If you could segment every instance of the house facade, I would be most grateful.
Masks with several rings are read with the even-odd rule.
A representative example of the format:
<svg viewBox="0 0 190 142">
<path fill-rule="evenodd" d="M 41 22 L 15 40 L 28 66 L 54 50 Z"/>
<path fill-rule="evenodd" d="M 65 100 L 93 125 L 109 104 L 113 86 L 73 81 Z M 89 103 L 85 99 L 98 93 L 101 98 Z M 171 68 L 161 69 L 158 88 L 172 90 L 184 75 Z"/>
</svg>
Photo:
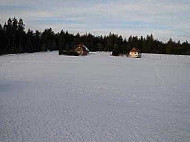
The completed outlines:
<svg viewBox="0 0 190 142">
<path fill-rule="evenodd" d="M 89 53 L 89 49 L 84 45 L 81 43 L 82 44 L 78 44 L 75 49 L 74 51 L 77 52 L 78 55 L 87 55 Z"/>
<path fill-rule="evenodd" d="M 129 57 L 136 58 L 140 58 L 141 56 L 140 50 L 136 48 L 132 48 L 129 53 Z"/>
</svg>

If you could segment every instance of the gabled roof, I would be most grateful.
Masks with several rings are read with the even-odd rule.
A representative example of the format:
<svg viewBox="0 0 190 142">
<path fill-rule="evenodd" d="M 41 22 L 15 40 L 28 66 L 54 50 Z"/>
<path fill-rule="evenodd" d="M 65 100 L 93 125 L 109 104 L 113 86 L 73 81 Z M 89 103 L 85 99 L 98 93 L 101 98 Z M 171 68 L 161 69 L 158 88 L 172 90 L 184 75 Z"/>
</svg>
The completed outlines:
<svg viewBox="0 0 190 142">
<path fill-rule="evenodd" d="M 137 48 L 133 48 L 129 51 L 132 52 L 139 52 L 141 51 Z"/>
<path fill-rule="evenodd" d="M 82 47 L 83 49 L 84 50 L 89 51 L 89 49 L 83 44 L 81 43 L 76 46 L 78 47 Z"/>
<path fill-rule="evenodd" d="M 83 48 L 85 48 L 85 50 L 89 51 L 89 49 L 84 45 L 83 44 Z"/>
</svg>

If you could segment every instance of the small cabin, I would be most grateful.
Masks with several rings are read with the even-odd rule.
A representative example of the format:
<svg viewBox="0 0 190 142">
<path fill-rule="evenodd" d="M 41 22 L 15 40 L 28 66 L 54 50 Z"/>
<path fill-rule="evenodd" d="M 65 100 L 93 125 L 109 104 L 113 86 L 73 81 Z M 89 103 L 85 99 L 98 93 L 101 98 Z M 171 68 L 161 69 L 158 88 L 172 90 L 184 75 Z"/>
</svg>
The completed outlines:
<svg viewBox="0 0 190 142">
<path fill-rule="evenodd" d="M 59 55 L 65 55 L 74 56 L 78 56 L 87 55 L 89 52 L 89 50 L 85 45 L 81 44 L 76 45 L 78 46 L 70 47 L 70 51 L 69 49 L 65 50 L 59 49 Z"/>
<path fill-rule="evenodd" d="M 89 52 L 89 50 L 84 44 L 80 43 L 82 44 L 78 44 L 75 49 L 74 51 L 78 53 L 77 54 L 80 56 L 81 55 L 87 55 Z"/>
<path fill-rule="evenodd" d="M 129 57 L 137 58 L 141 58 L 141 54 L 139 49 L 135 48 L 132 48 L 129 53 Z"/>
</svg>

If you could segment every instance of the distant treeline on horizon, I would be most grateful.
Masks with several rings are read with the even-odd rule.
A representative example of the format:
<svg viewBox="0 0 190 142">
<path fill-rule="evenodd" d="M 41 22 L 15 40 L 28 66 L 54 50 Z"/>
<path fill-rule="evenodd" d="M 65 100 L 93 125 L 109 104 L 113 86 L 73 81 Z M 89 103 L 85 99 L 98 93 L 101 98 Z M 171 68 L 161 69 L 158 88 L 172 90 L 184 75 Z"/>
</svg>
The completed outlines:
<svg viewBox="0 0 190 142">
<path fill-rule="evenodd" d="M 0 23 L 0 55 L 6 54 L 23 53 L 30 53 L 43 51 L 64 50 L 71 50 L 77 43 L 82 43 L 88 47 L 90 51 L 113 51 L 119 54 L 128 54 L 129 50 L 135 47 L 140 49 L 142 53 L 170 54 L 185 55 L 190 55 L 190 44 L 188 41 L 181 43 L 180 41 L 176 42 L 171 39 L 165 43 L 161 41 L 154 39 L 152 34 L 145 37 L 130 36 L 128 39 L 123 38 L 123 37 L 116 34 L 111 33 L 106 36 L 95 36 L 91 34 L 80 35 L 79 33 L 75 35 L 62 30 L 58 33 L 56 33 L 50 28 L 46 29 L 42 32 L 38 31 L 33 32 L 32 30 L 25 31 L 25 25 L 22 19 L 17 20 L 16 18 L 9 18 L 7 22 L 2 26 Z"/>
</svg>

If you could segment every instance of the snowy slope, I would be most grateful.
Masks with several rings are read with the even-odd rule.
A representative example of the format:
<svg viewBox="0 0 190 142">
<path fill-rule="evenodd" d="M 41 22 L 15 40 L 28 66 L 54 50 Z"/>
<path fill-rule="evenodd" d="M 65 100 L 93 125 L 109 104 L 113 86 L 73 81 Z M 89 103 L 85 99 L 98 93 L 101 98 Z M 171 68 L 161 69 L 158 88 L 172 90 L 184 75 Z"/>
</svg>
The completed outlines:
<svg viewBox="0 0 190 142">
<path fill-rule="evenodd" d="M 137 59 L 122 57 L 114 57 L 107 53 L 102 52 L 92 53 L 89 56 L 83 57 L 59 56 L 57 52 L 40 53 L 0 56 L 0 142 L 92 142 L 190 142 L 190 56 L 159 55 L 149 54 L 143 54 L 141 59 Z"/>
</svg>

